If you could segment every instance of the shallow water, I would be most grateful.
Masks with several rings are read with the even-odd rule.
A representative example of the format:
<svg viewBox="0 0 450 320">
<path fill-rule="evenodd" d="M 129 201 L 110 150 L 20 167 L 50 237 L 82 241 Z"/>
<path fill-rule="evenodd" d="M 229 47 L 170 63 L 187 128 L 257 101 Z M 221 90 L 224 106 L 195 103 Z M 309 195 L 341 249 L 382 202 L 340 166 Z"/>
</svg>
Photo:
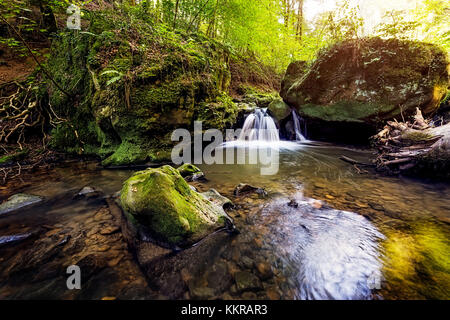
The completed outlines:
<svg viewBox="0 0 450 320">
<path fill-rule="evenodd" d="M 193 285 L 213 289 L 214 293 L 210 298 L 236 299 L 242 298 L 281 299 L 450 299 L 450 261 L 449 256 L 450 186 L 444 183 L 428 182 L 407 178 L 385 177 L 360 166 L 356 168 L 340 160 L 340 156 L 344 155 L 362 162 L 369 162 L 370 152 L 323 144 L 288 144 L 280 154 L 278 174 L 261 176 L 261 165 L 200 165 L 209 181 L 194 184 L 201 192 L 213 187 L 232 200 L 238 207 L 230 213 L 241 233 L 222 245 L 218 255 L 205 262 L 205 274 L 189 276 L 197 279 L 186 284 L 184 298 L 195 298 Z M 90 201 L 75 201 L 72 196 L 85 186 L 92 186 L 108 194 L 116 193 L 132 171 L 115 171 L 101 170 L 93 164 L 72 164 L 34 177 L 23 186 L 15 185 L 1 191 L 3 198 L 19 191 L 46 197 L 48 201 L 38 208 L 24 210 L 17 214 L 0 218 L 0 237 L 37 231 L 42 225 L 71 225 L 73 230 L 88 233 L 98 227 L 98 203 Z M 76 298 L 101 298 L 106 295 L 121 298 L 162 298 L 157 291 L 130 290 L 129 286 L 137 282 L 143 287 L 142 275 L 138 270 L 130 271 L 131 259 L 124 248 L 93 235 L 85 241 L 85 248 L 75 250 L 72 256 L 80 258 L 89 256 L 90 252 L 108 245 L 111 249 L 99 251 L 111 260 L 117 255 L 124 255 L 124 259 L 113 266 L 99 271 L 101 283 L 91 280 L 91 287 L 102 286 L 104 290 L 88 290 Z M 7 265 L 23 256 L 23 251 L 48 237 L 48 232 L 38 232 L 38 239 L 26 240 L 16 247 L 0 248 L 0 271 L 4 272 L 0 280 L 0 297 L 11 298 L 45 297 L 52 289 L 55 293 L 52 298 L 75 298 L 61 290 L 55 291 L 53 287 L 62 274 L 44 276 L 48 288 L 32 295 L 28 292 L 36 289 L 27 281 L 47 267 L 36 265 L 21 278 L 9 277 Z M 267 189 L 269 196 L 262 199 L 256 194 L 243 197 L 233 197 L 233 190 L 241 182 Z M 221 280 L 230 277 L 230 282 L 217 284 L 217 270 L 222 270 Z M 238 277 L 244 277 L 248 285 L 243 289 L 236 284 Z M 64 230 L 52 235 L 57 242 L 65 235 Z M 123 280 L 124 274 L 128 274 L 130 279 Z"/>
</svg>

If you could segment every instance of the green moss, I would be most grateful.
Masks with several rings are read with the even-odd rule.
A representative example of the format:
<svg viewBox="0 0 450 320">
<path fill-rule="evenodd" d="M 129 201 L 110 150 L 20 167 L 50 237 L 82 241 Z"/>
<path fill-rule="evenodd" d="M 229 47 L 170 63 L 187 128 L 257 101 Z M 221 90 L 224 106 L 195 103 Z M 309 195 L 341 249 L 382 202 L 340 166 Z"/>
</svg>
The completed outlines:
<svg viewBox="0 0 450 320">
<path fill-rule="evenodd" d="M 0 165 L 2 165 L 19 161 L 24 159 L 29 152 L 28 148 L 23 150 L 16 153 L 7 155 L 0 157 Z"/>
<path fill-rule="evenodd" d="M 143 145 L 133 143 L 129 141 L 123 141 L 115 152 L 101 163 L 105 166 L 115 166 L 133 164 L 139 163 L 143 163 L 147 161 L 149 157 L 148 153 L 146 149 Z"/>
<path fill-rule="evenodd" d="M 198 105 L 195 111 L 194 120 L 203 122 L 203 130 L 214 129 L 223 130 L 231 127 L 235 122 L 237 117 L 238 111 L 238 107 L 227 94 L 223 94 L 218 97 L 216 102 L 205 102 Z"/>
<path fill-rule="evenodd" d="M 48 62 L 49 69 L 55 70 L 55 78 L 71 95 L 70 99 L 49 82 L 49 102 L 57 114 L 68 121 L 60 124 L 52 132 L 52 148 L 62 151 L 79 154 L 93 154 L 100 157 L 105 165 L 122 165 L 149 161 L 163 161 L 170 160 L 169 150 L 172 144 L 169 138 L 172 131 L 179 128 L 192 129 L 192 124 L 197 118 L 206 122 L 207 127 L 222 129 L 231 126 L 236 116 L 236 109 L 230 97 L 222 91 L 228 90 L 230 73 L 228 63 L 229 52 L 226 48 L 213 40 L 198 36 L 177 34 L 161 26 L 151 26 L 138 20 L 130 21 L 123 16 L 111 11 L 92 12 L 89 34 L 70 31 L 61 32 L 53 41 L 51 57 Z M 118 74 L 122 76 L 117 81 L 108 84 L 108 80 Z M 102 74 L 105 70 L 118 73 Z M 211 106 L 204 109 L 205 104 Z"/>
<path fill-rule="evenodd" d="M 280 98 L 274 100 L 269 104 L 268 109 L 273 116 L 278 120 L 280 121 L 284 119 L 289 116 L 291 112 L 291 108 Z"/>
<path fill-rule="evenodd" d="M 307 104 L 301 107 L 298 111 L 301 116 L 313 119 L 319 119 L 332 122 L 351 122 L 362 123 L 366 121 L 371 121 L 375 123 L 380 120 L 384 114 L 394 112 L 398 109 L 398 113 L 400 113 L 400 109 L 394 106 L 390 105 L 349 101 L 343 101 L 328 105 L 323 105 Z"/>
<path fill-rule="evenodd" d="M 181 176 L 185 177 L 195 175 L 193 174 L 198 173 L 202 171 L 197 167 L 191 164 L 187 163 L 185 164 L 184 164 L 177 169 L 181 175 Z"/>
<path fill-rule="evenodd" d="M 433 134 L 432 136 L 431 134 L 419 131 L 412 131 L 408 133 L 407 133 L 402 136 L 402 139 L 412 141 L 414 142 L 427 141 L 433 138 Z"/>
<path fill-rule="evenodd" d="M 124 210 L 130 214 L 141 224 L 145 225 L 158 237 L 174 245 L 182 245 L 197 241 L 216 228 L 223 224 L 223 219 L 219 220 L 220 216 L 225 216 L 224 212 L 198 193 L 192 190 L 177 170 L 169 166 L 165 166 L 157 169 L 150 169 L 136 173 L 128 180 L 124 184 L 121 194 L 121 203 Z"/>
</svg>

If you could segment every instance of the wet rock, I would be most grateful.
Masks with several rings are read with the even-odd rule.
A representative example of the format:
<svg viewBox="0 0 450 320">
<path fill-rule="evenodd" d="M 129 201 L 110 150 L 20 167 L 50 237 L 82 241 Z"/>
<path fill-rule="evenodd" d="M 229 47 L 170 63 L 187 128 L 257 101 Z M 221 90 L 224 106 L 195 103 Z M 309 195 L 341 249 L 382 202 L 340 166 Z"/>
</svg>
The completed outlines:
<svg viewBox="0 0 450 320">
<path fill-rule="evenodd" d="M 298 202 L 296 200 L 292 199 L 288 204 L 288 206 L 294 208 L 298 208 L 299 206 Z"/>
<path fill-rule="evenodd" d="M 377 211 L 383 211 L 386 209 L 381 205 L 379 204 L 374 202 L 370 202 L 369 205 L 371 208 Z"/>
<path fill-rule="evenodd" d="M 38 196 L 19 193 L 21 194 L 16 194 L 12 196 L 7 200 L 1 204 L 0 205 L 0 216 L 4 214 L 8 213 L 34 205 L 39 203 L 43 201 L 43 198 Z"/>
<path fill-rule="evenodd" d="M 93 249 L 99 252 L 105 252 L 109 250 L 110 248 L 111 247 L 107 245 L 103 245 L 95 248 Z"/>
<path fill-rule="evenodd" d="M 10 245 L 18 243 L 27 239 L 31 237 L 33 235 L 30 233 L 23 233 L 25 234 L 21 234 L 6 236 L 1 236 L 0 239 L 0 247 L 7 245 Z"/>
<path fill-rule="evenodd" d="M 120 228 L 116 226 L 110 226 L 106 227 L 100 230 L 100 234 L 103 235 L 110 235 L 116 233 L 120 230 Z"/>
<path fill-rule="evenodd" d="M 319 189 L 323 189 L 327 188 L 326 184 L 318 182 L 316 182 L 315 184 L 314 182 L 314 187 Z"/>
<path fill-rule="evenodd" d="M 208 282 L 208 286 L 214 288 L 219 292 L 223 292 L 231 286 L 232 282 L 232 278 L 228 271 L 227 264 L 224 262 L 219 262 L 214 264 L 211 270 L 207 273 L 206 278 Z"/>
<path fill-rule="evenodd" d="M 236 285 L 235 284 L 231 286 L 230 289 L 230 294 L 235 296 L 239 294 L 237 293 L 239 293 Z"/>
<path fill-rule="evenodd" d="M 269 264 L 262 262 L 256 264 L 256 268 L 259 278 L 264 281 L 265 280 L 267 280 L 273 277 L 273 275 L 274 275 L 271 267 Z"/>
<path fill-rule="evenodd" d="M 206 182 L 207 180 L 203 172 L 199 172 L 201 173 L 196 173 L 191 176 L 184 177 L 187 182 Z"/>
<path fill-rule="evenodd" d="M 149 169 L 136 173 L 125 182 L 121 194 L 121 205 L 127 215 L 133 223 L 149 229 L 153 237 L 165 242 L 172 246 L 187 246 L 199 241 L 216 230 L 227 225 L 226 221 L 232 222 L 223 209 L 211 202 L 199 193 L 192 190 L 177 170 L 169 166 L 165 166 L 157 169 Z"/>
<path fill-rule="evenodd" d="M 241 183 L 235 188 L 234 193 L 235 196 L 240 196 L 252 193 L 256 193 L 257 194 L 261 197 L 267 197 L 268 194 L 267 193 L 264 188 L 260 188 L 254 187 L 248 184 Z"/>
<path fill-rule="evenodd" d="M 234 300 L 234 298 L 228 293 L 224 293 L 222 296 L 222 300 L 227 301 Z"/>
<path fill-rule="evenodd" d="M 212 298 L 215 297 L 215 293 L 214 290 L 208 287 L 196 287 L 189 290 L 191 298 L 193 299 L 202 300 L 207 300 Z"/>
<path fill-rule="evenodd" d="M 71 238 L 71 235 L 67 235 L 56 245 L 59 246 L 63 246 L 69 242 Z"/>
<path fill-rule="evenodd" d="M 266 289 L 266 293 L 267 297 L 271 300 L 280 300 L 281 297 L 276 287 L 270 287 Z"/>
<path fill-rule="evenodd" d="M 123 258 L 122 254 L 121 256 L 120 256 L 109 261 L 108 262 L 108 266 L 112 268 L 118 265 Z"/>
<path fill-rule="evenodd" d="M 250 269 L 252 269 L 254 265 L 254 261 L 250 258 L 246 256 L 243 256 L 240 260 L 239 264 L 245 268 Z"/>
<path fill-rule="evenodd" d="M 74 198 L 76 199 L 80 199 L 84 198 L 87 199 L 96 198 L 102 196 L 102 192 L 99 191 L 92 187 L 86 186 L 77 193 Z"/>
<path fill-rule="evenodd" d="M 320 209 L 324 206 L 323 205 L 320 201 L 315 201 L 312 203 L 312 207 L 314 207 L 316 209 Z"/>
<path fill-rule="evenodd" d="M 233 204 L 231 200 L 221 195 L 218 191 L 214 189 L 210 189 L 209 191 L 202 193 L 200 193 L 208 199 L 208 200 L 217 205 L 224 208 L 225 209 L 230 208 L 234 205 Z"/>
<path fill-rule="evenodd" d="M 249 272 L 245 271 L 240 271 L 242 272 L 237 272 L 235 275 L 235 280 L 237 289 L 239 292 L 248 291 L 258 291 L 262 289 L 262 285 L 259 279 L 253 274 Z"/>
<path fill-rule="evenodd" d="M 241 296 L 242 299 L 245 300 L 257 300 L 257 295 L 253 292 L 244 292 Z"/>
</svg>

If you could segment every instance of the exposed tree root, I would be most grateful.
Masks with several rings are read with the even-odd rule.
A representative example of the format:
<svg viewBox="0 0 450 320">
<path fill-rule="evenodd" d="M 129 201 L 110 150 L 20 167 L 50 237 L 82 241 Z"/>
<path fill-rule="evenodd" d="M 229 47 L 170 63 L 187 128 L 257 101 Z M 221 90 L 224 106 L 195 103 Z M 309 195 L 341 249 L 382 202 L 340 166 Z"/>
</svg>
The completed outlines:
<svg viewBox="0 0 450 320">
<path fill-rule="evenodd" d="M 47 149 L 47 145 L 49 138 L 48 133 L 48 128 L 67 121 L 56 114 L 48 103 L 43 99 L 39 97 L 31 85 L 26 86 L 20 83 L 15 83 L 15 88 L 1 91 L 5 96 L 0 96 L 0 184 L 4 185 L 8 180 L 21 179 L 22 173 L 29 172 L 39 168 L 48 166 L 49 162 L 54 162 L 56 153 Z"/>
<path fill-rule="evenodd" d="M 378 169 L 392 173 L 413 172 L 429 174 L 446 178 L 449 176 L 447 168 L 450 166 L 450 123 L 437 127 L 431 126 L 429 122 L 423 118 L 421 111 L 418 108 L 413 122 L 401 122 L 393 121 L 389 122 L 385 128 L 372 138 L 375 145 L 379 151 L 379 155 L 375 162 Z"/>
</svg>

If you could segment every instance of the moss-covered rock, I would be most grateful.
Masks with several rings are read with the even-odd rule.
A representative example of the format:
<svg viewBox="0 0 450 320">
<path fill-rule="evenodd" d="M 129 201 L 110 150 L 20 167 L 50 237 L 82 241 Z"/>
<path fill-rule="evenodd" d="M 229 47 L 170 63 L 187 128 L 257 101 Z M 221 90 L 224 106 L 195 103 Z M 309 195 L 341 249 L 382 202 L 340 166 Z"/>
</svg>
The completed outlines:
<svg viewBox="0 0 450 320">
<path fill-rule="evenodd" d="M 71 97 L 66 96 L 50 82 L 48 89 L 50 103 L 57 114 L 68 121 L 61 123 L 52 132 L 52 146 L 56 149 L 71 153 L 99 155 L 106 165 L 122 165 L 154 161 L 170 161 L 170 150 L 173 145 L 170 137 L 173 130 L 181 128 L 192 129 L 192 123 L 196 120 L 204 121 L 206 127 L 222 130 L 234 123 L 237 108 L 226 93 L 230 84 L 229 55 L 228 49 L 211 39 L 195 35 L 186 36 L 169 31 L 160 25 L 151 26 L 138 20 L 130 22 L 124 16 L 113 12 L 103 11 L 91 13 L 91 23 L 88 32 L 65 31 L 60 33 L 53 41 L 48 67 L 56 72 L 54 76 L 57 82 L 70 93 Z"/>
<path fill-rule="evenodd" d="M 279 121 L 283 120 L 291 114 L 291 108 L 281 99 L 277 99 L 275 100 L 274 100 L 269 104 L 268 109 L 271 115 L 277 119 Z"/>
<path fill-rule="evenodd" d="M 297 65 L 289 67 L 284 83 L 286 88 L 282 93 L 284 101 L 298 110 L 299 114 L 309 122 L 308 133 L 314 136 L 316 132 L 320 133 L 323 128 L 336 128 L 329 136 L 342 134 L 342 124 L 346 124 L 348 130 L 353 132 L 354 137 L 358 135 L 354 129 L 360 127 L 375 128 L 384 126 L 386 120 L 400 119 L 414 113 L 418 106 L 425 115 L 436 110 L 449 85 L 448 65 L 449 61 L 445 51 L 435 45 L 412 41 L 404 41 L 393 39 L 368 38 L 364 39 L 344 41 L 321 53 L 314 64 L 306 71 Z M 292 70 L 298 72 L 295 80 Z"/>
<path fill-rule="evenodd" d="M 196 242 L 217 229 L 224 226 L 228 217 L 222 208 L 214 204 L 202 195 L 192 190 L 177 170 L 169 166 L 165 166 L 157 169 L 148 169 L 144 171 L 138 172 L 125 182 L 121 194 L 121 203 L 124 210 L 133 220 L 149 229 L 155 238 L 176 246 L 185 246 Z"/>
<path fill-rule="evenodd" d="M 184 164 L 177 169 L 183 178 L 184 177 L 191 176 L 197 173 L 200 173 L 201 171 L 199 168 L 194 165 L 187 163 L 185 164 Z"/>
</svg>

